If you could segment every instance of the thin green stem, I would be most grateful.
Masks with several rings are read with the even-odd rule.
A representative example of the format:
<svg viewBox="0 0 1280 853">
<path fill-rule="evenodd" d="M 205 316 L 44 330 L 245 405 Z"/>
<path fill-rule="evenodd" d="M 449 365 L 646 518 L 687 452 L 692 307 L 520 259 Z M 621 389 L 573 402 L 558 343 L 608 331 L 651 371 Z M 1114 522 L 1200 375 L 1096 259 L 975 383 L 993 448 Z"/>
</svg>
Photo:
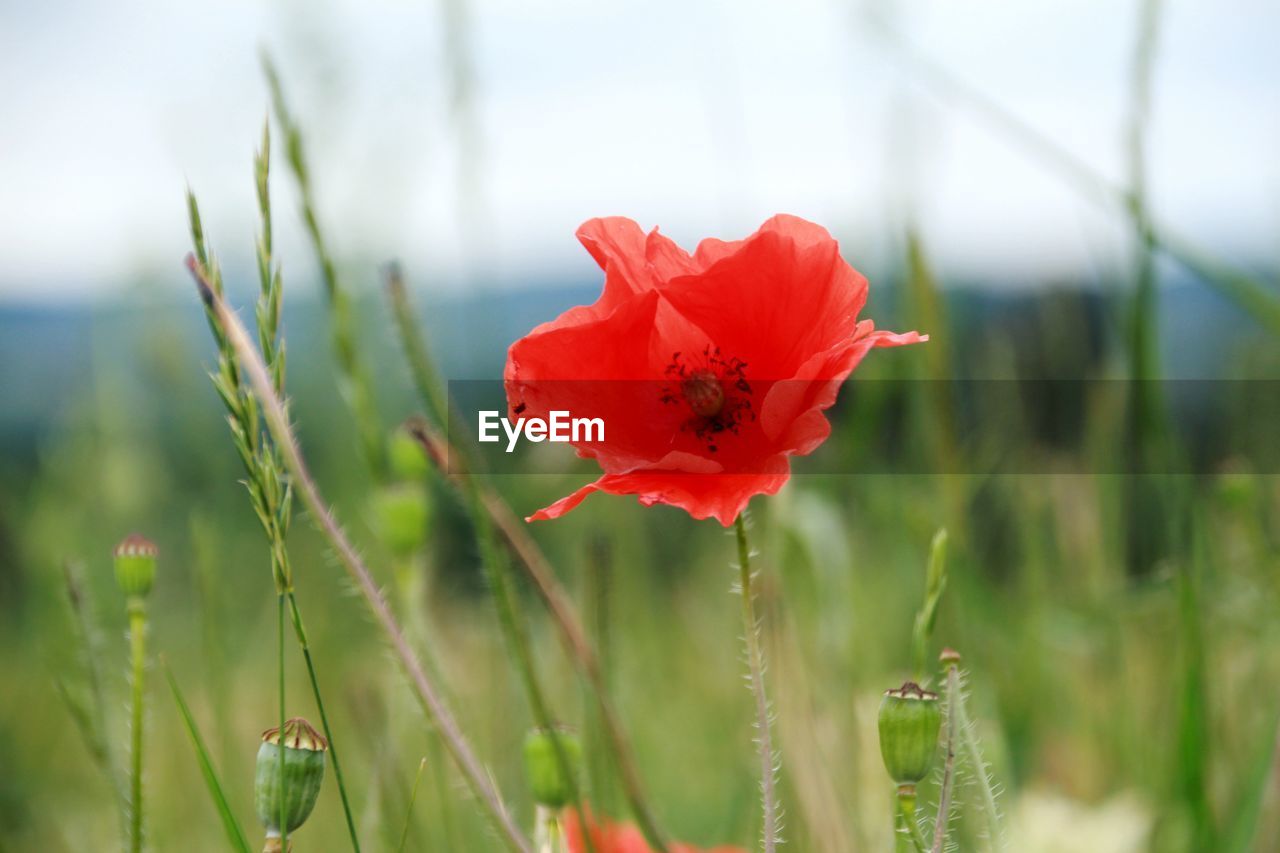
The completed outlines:
<svg viewBox="0 0 1280 853">
<path fill-rule="evenodd" d="M 509 847 L 522 853 L 531 853 L 528 840 L 516 825 L 495 784 L 478 760 L 437 688 L 428 677 L 368 568 L 323 499 L 294 438 L 285 408 L 273 386 L 267 369 L 239 320 L 209 283 L 195 257 L 189 257 L 187 263 L 210 315 L 230 342 L 258 400 L 273 441 L 306 509 L 354 582 L 376 622 L 390 643 L 429 718 L 441 733 L 452 757 Z"/>
<path fill-rule="evenodd" d="M 413 808 L 416 801 L 419 787 L 427 760 L 424 756 L 421 760 L 415 777 L 406 811 L 405 821 L 397 848 L 397 853 L 403 853 L 407 841 L 412 819 Z"/>
<path fill-rule="evenodd" d="M 143 845 L 143 784 L 142 780 L 144 736 L 144 688 L 147 624 L 145 603 L 141 597 L 134 596 L 128 602 L 129 627 L 132 663 L 131 672 L 131 786 L 129 843 L 132 853 L 140 853 Z"/>
<path fill-rule="evenodd" d="M 358 853 L 360 849 L 355 823 L 349 800 L 338 752 L 319 686 L 317 673 L 310 649 L 309 642 L 293 590 L 290 588 L 287 593 L 291 619 L 297 641 L 302 651 L 313 696 L 321 720 L 322 728 L 329 745 L 328 754 L 334 770 L 334 774 L 344 811 L 344 816 L 352 847 Z"/>
<path fill-rule="evenodd" d="M 916 810 L 916 797 L 914 786 L 910 786 L 912 790 L 908 793 L 903 791 L 901 787 L 897 790 L 896 799 L 899 822 L 901 829 L 900 835 L 905 835 L 915 853 L 926 853 L 926 844 L 915 818 Z"/>
<path fill-rule="evenodd" d="M 281 590 L 277 595 L 277 625 L 279 729 L 282 738 L 285 730 L 286 710 L 285 631 L 285 594 Z M 278 776 L 278 789 L 280 793 L 279 818 L 281 849 L 288 851 L 287 798 L 285 768 L 285 750 L 281 747 L 278 752 L 277 770 Z"/>
<path fill-rule="evenodd" d="M 738 562 L 743 624 L 751 689 L 755 699 L 756 726 L 761 778 L 760 782 L 763 818 L 762 836 L 765 853 L 774 853 L 779 842 L 779 818 L 776 797 L 776 762 L 772 744 L 770 711 L 764 679 L 764 658 L 760 640 L 759 622 L 755 612 L 750 563 L 751 555 L 744 512 L 736 518 L 735 527 L 739 558 Z"/>
</svg>

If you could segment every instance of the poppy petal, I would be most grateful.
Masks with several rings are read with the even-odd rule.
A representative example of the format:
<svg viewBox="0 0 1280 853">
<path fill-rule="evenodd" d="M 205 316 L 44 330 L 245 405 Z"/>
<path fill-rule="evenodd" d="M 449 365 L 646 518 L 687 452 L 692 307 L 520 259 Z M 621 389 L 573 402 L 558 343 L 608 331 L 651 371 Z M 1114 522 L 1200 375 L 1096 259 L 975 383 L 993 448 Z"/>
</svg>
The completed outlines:
<svg viewBox="0 0 1280 853">
<path fill-rule="evenodd" d="M 726 354 L 745 361 L 754 380 L 789 379 L 811 356 L 829 349 L 855 334 L 857 315 L 866 301 L 867 280 L 841 258 L 836 241 L 823 230 L 797 219 L 775 217 L 771 225 L 739 244 L 699 274 L 674 278 L 661 288 L 663 297 L 714 341 Z M 699 256 L 707 256 L 700 246 Z"/>
<path fill-rule="evenodd" d="M 608 474 L 529 516 L 526 521 L 556 519 L 575 508 L 593 492 L 603 492 L 616 495 L 636 495 L 642 506 L 665 504 L 682 508 L 696 519 L 716 518 L 725 527 L 731 526 L 752 497 L 761 494 L 773 495 L 779 491 L 789 478 L 789 466 L 785 457 L 779 456 L 762 463 L 760 473 L 728 473 L 716 474 L 656 469 L 638 470 L 621 474 Z"/>
</svg>

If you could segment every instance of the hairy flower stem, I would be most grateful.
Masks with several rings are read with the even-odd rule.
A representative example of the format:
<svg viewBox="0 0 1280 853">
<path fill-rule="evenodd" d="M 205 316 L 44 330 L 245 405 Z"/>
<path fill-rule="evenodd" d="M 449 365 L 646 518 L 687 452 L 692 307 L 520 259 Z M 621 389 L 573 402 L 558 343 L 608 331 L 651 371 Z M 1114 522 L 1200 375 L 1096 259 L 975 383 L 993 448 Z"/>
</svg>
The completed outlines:
<svg viewBox="0 0 1280 853">
<path fill-rule="evenodd" d="M 959 693 L 959 667 L 953 663 L 947 667 L 946 678 L 946 716 L 945 760 L 939 796 L 939 802 L 933 836 L 932 853 L 942 853 L 949 828 L 951 805 L 956 779 L 956 743 L 960 716 L 957 712 Z"/>
<path fill-rule="evenodd" d="M 130 803 L 129 840 L 131 853 L 140 853 L 143 845 L 143 785 L 142 781 L 144 734 L 144 679 L 145 675 L 147 623 L 145 601 L 139 596 L 132 596 L 128 603 L 128 614 L 131 655 L 131 740 Z"/>
<path fill-rule="evenodd" d="M 596 651 L 587 638 L 568 595 L 543 552 L 502 497 L 480 480 L 475 483 L 481 498 L 479 506 L 469 499 L 463 502 L 473 515 L 472 523 L 479 526 L 478 514 L 482 511 L 501 534 L 549 612 L 570 657 L 586 679 L 599 711 L 631 811 L 647 841 L 660 853 L 668 852 L 668 842 L 648 803 L 629 742 L 617 710 L 613 706 Z M 456 488 L 466 490 L 457 460 L 466 464 L 465 450 L 448 442 L 437 425 L 457 422 L 448 400 L 445 385 L 417 325 L 402 276 L 394 266 L 389 270 L 387 286 L 393 314 L 415 385 L 435 423 L 417 417 L 406 426 Z"/>
<path fill-rule="evenodd" d="M 770 711 L 764 680 L 764 661 L 760 638 L 759 622 L 755 612 L 750 563 L 750 553 L 744 512 L 738 516 L 735 523 L 738 551 L 743 624 L 751 689 L 755 699 L 757 738 L 760 764 L 763 819 L 762 839 L 765 853 L 774 853 L 778 844 L 778 811 L 775 786 L 775 759 L 772 745 Z"/>
<path fill-rule="evenodd" d="M 509 848 L 524 853 L 531 853 L 530 844 L 516 825 L 495 784 L 475 755 L 450 710 L 429 678 L 368 569 L 325 503 L 307 467 L 289 424 L 283 404 L 273 387 L 265 366 L 242 325 L 219 295 L 210 286 L 195 258 L 188 258 L 188 265 L 195 277 L 202 299 L 231 344 L 262 407 L 265 420 L 273 440 L 308 512 L 355 583 L 374 619 L 392 647 L 431 721 L 441 733 L 452 757 Z"/>
<path fill-rule="evenodd" d="M 960 744 L 973 771 L 975 782 L 981 796 L 981 809 L 988 823 L 988 846 L 994 849 L 999 849 L 1002 836 L 994 787 L 979 745 L 977 735 L 968 717 L 962 693 L 957 693 L 953 706 L 956 717 Z"/>
</svg>

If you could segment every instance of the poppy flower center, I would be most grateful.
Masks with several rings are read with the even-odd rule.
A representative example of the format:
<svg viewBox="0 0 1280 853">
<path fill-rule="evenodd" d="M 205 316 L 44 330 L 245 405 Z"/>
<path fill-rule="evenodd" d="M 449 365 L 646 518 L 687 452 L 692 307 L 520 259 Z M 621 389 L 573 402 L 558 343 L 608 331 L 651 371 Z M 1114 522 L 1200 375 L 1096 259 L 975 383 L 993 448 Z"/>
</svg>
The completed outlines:
<svg viewBox="0 0 1280 853">
<path fill-rule="evenodd" d="M 723 410 L 725 399 L 724 390 L 718 377 L 710 370 L 703 369 L 695 371 L 680 382 L 680 390 L 693 412 L 700 417 L 714 418 Z"/>
<path fill-rule="evenodd" d="M 677 351 L 664 371 L 670 382 L 663 387 L 660 397 L 663 404 L 687 407 L 689 416 L 680 427 L 706 443 L 709 452 L 718 452 L 720 439 L 725 433 L 737 434 L 741 424 L 756 419 L 751 400 L 752 389 L 746 375 L 747 364 L 740 359 L 723 355 L 718 347 L 708 346 L 691 357 Z"/>
</svg>

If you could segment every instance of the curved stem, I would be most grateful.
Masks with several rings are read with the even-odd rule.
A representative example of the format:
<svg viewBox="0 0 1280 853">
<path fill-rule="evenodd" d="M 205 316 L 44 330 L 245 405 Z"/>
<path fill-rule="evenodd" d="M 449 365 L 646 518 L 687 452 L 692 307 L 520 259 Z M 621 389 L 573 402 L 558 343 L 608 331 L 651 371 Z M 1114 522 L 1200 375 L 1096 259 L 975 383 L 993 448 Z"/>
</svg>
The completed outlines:
<svg viewBox="0 0 1280 853">
<path fill-rule="evenodd" d="M 140 597 L 132 597 L 128 604 L 129 626 L 132 664 L 131 675 L 131 773 L 130 848 L 133 853 L 139 853 L 142 849 L 143 810 L 143 791 L 142 780 L 144 709 L 144 679 L 146 644 L 146 619 L 145 604 Z"/>
<path fill-rule="evenodd" d="M 774 853 L 778 844 L 778 821 L 775 784 L 775 763 L 771 737 L 771 727 L 768 702 L 764 680 L 764 663 L 751 584 L 750 552 L 744 515 L 740 513 L 735 522 L 738 550 L 743 623 L 751 686 L 755 699 L 757 742 L 759 749 L 763 819 L 762 837 L 765 853 Z"/>
</svg>

